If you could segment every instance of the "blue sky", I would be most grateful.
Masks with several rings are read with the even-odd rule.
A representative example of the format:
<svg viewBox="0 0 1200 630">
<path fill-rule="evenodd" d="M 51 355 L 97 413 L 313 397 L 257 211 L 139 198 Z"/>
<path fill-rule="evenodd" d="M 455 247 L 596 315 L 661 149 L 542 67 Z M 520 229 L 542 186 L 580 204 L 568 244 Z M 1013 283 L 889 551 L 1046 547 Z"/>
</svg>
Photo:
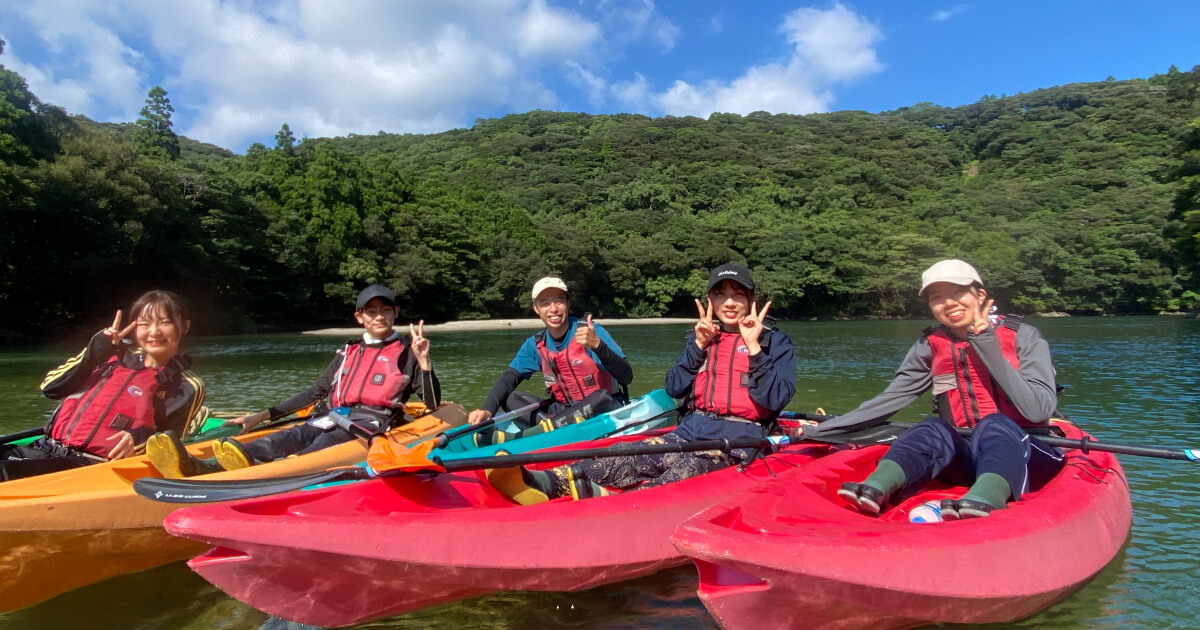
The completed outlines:
<svg viewBox="0 0 1200 630">
<path fill-rule="evenodd" d="M 0 35 L 8 44 L 0 63 L 22 74 L 40 99 L 101 121 L 134 121 L 151 86 L 163 85 L 173 103 L 176 132 L 241 152 L 253 141 L 268 143 L 284 121 L 301 138 L 391 132 L 429 133 L 470 126 L 475 119 L 537 109 L 707 116 L 713 112 L 803 113 L 856 109 L 878 112 L 926 101 L 949 106 L 1071 82 L 1141 77 L 1200 64 L 1200 2 L 928 2 L 872 1 L 823 3 L 743 0 L 353 0 L 233 0 L 0 0 Z"/>
</svg>

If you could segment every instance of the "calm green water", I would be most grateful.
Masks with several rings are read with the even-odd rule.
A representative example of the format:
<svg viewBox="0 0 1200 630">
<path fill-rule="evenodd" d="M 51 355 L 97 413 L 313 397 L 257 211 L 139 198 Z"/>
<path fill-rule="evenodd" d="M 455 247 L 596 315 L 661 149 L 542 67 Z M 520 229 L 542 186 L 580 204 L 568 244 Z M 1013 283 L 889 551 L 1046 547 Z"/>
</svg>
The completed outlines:
<svg viewBox="0 0 1200 630">
<path fill-rule="evenodd" d="M 1060 382 L 1070 385 L 1059 407 L 1102 440 L 1172 446 L 1200 446 L 1200 321 L 1178 317 L 1035 320 L 1051 343 Z M 1089 584 L 1063 603 L 1020 625 L 1026 627 L 1105 628 L 1125 627 L 1196 628 L 1195 602 L 1200 601 L 1200 533 L 1200 466 L 1179 462 L 1127 456 L 1121 460 L 1131 483 L 1135 512 L 1132 536 L 1123 553 Z M 578 593 L 504 593 L 369 624 L 371 628 L 715 628 L 696 596 L 694 571 L 684 567 L 638 580 Z M 266 616 L 222 594 L 180 563 L 86 587 L 30 608 L 0 616 L 0 628 L 67 627 L 90 628 L 258 628 Z M 884 388 L 900 359 L 927 322 L 889 321 L 885 322 L 789 322 L 781 325 L 797 346 L 798 392 L 789 408 L 806 412 L 820 405 L 832 413 L 845 411 Z M 215 409 L 260 409 L 306 387 L 330 358 L 336 339 L 292 335 L 195 339 L 188 344 L 197 371 L 208 384 L 208 404 Z M 431 334 L 435 365 L 447 399 L 476 406 L 529 331 Z M 41 376 L 79 348 L 0 350 L 0 433 L 41 423 L 54 406 L 36 393 Z M 613 327 L 613 335 L 631 357 L 637 375 L 632 390 L 636 395 L 660 386 L 662 376 L 680 351 L 686 326 Z M 898 420 L 918 420 L 929 405 L 913 404 Z"/>
</svg>

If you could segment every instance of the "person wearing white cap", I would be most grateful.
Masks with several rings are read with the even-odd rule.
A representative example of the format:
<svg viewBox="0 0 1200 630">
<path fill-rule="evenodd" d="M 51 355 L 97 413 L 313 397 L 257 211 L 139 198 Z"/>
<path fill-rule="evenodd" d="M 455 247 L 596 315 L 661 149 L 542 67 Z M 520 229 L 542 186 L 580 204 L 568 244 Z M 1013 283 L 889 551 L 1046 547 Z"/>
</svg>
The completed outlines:
<svg viewBox="0 0 1200 630">
<path fill-rule="evenodd" d="M 608 332 L 588 315 L 582 320 L 569 315 L 570 297 L 566 283 L 559 277 L 543 277 L 532 286 L 532 309 L 547 328 L 527 338 L 510 364 L 493 385 L 482 407 L 471 412 L 468 422 L 478 424 L 491 418 L 500 407 L 510 410 L 527 406 L 539 399 L 517 390 L 519 384 L 539 372 L 543 373 L 548 395 L 540 411 L 549 417 L 550 428 L 556 428 L 564 417 L 580 409 L 588 409 L 585 417 L 614 409 L 628 401 L 623 389 L 633 380 L 633 371 L 621 349 Z M 532 428 L 537 412 L 530 412 L 523 420 Z M 476 441 L 482 443 L 490 439 L 488 434 L 480 432 Z"/>
<path fill-rule="evenodd" d="M 1063 467 L 1063 452 L 1036 439 L 1035 434 L 1044 432 L 1057 404 L 1055 377 L 1048 345 L 1038 330 L 1012 315 L 993 323 L 989 316 L 993 304 L 976 269 L 962 260 L 950 259 L 937 262 L 923 273 L 920 294 L 925 296 L 938 327 L 929 329 L 911 348 L 885 391 L 848 413 L 802 431 L 805 436 L 822 436 L 879 424 L 932 388 L 938 416 L 927 418 L 897 438 L 871 474 L 862 483 L 846 482 L 837 494 L 864 513 L 875 515 L 913 495 L 937 476 L 952 484 L 971 485 L 962 498 L 942 500 L 942 516 L 947 520 L 984 517 L 1053 477 Z M 971 437 L 963 438 L 954 427 L 973 427 Z"/>
</svg>

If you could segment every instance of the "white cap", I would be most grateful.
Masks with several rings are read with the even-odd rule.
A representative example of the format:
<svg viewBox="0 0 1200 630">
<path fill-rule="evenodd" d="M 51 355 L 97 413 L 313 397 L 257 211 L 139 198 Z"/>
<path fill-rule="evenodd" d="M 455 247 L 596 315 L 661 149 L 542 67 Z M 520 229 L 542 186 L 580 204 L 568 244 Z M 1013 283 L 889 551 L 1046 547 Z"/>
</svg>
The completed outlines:
<svg viewBox="0 0 1200 630">
<path fill-rule="evenodd" d="M 982 288 L 983 283 L 976 269 L 971 265 L 959 259 L 947 259 L 936 263 L 922 273 L 922 286 L 918 295 L 922 295 L 929 286 L 938 282 L 948 282 L 965 287 L 977 282 Z"/>
<path fill-rule="evenodd" d="M 565 292 L 569 291 L 564 281 L 557 277 L 543 277 L 534 284 L 532 291 L 532 297 L 535 301 L 541 293 L 547 289 L 554 288 L 560 289 Z"/>
</svg>

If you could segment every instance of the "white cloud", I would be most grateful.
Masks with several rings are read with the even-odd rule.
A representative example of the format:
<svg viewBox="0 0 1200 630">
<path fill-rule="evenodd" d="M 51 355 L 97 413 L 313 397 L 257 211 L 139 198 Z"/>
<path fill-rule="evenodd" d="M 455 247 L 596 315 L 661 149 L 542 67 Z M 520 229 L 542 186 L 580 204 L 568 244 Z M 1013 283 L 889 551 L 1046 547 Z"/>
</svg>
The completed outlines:
<svg viewBox="0 0 1200 630">
<path fill-rule="evenodd" d="M 637 99 L 648 101 L 664 113 L 705 117 L 714 112 L 749 113 L 755 111 L 806 113 L 828 110 L 834 101 L 832 85 L 880 71 L 884 66 L 878 61 L 873 47 L 882 37 L 878 28 L 839 3 L 829 10 L 803 8 L 785 15 L 781 28 L 794 48 L 788 60 L 750 67 L 741 76 L 729 81 L 710 79 L 694 83 L 678 80 L 662 93 L 651 93 L 640 74 L 634 83 L 613 85 L 612 94 L 622 102 L 632 104 Z"/>
<path fill-rule="evenodd" d="M 626 82 L 619 82 L 613 85 L 611 90 L 618 102 L 635 111 L 646 111 L 651 106 L 651 89 L 649 83 L 645 77 L 639 73 L 635 73 L 634 80 Z"/>
<path fill-rule="evenodd" d="M 548 7 L 544 0 L 532 0 L 530 7 L 517 27 L 517 47 L 522 57 L 529 58 L 562 56 L 577 53 L 591 45 L 600 35 L 599 28 L 594 24 L 566 11 Z"/>
<path fill-rule="evenodd" d="M 601 42 L 602 27 L 580 14 L 539 0 L 440 0 L 436 2 L 372 0 L 336 4 L 319 0 L 276 0 L 269 2 L 206 0 L 115 0 L 106 4 L 74 0 L 47 0 L 0 10 L 0 16 L 15 12 L 35 31 L 48 59 L 35 64 L 6 53 L 4 61 L 27 77 L 35 94 L 79 114 L 107 110 L 110 120 L 135 120 L 149 88 L 158 83 L 166 88 L 176 109 L 176 131 L 197 139 L 241 150 L 251 141 L 269 138 L 284 121 L 299 135 L 313 137 L 378 132 L 436 132 L 470 123 L 474 112 L 559 107 L 561 100 L 540 76 L 547 69 L 568 71 L 572 58 L 586 59 Z"/>
<path fill-rule="evenodd" d="M 930 18 L 933 21 L 946 21 L 953 17 L 962 13 L 971 7 L 967 4 L 958 4 L 951 8 L 935 11 Z"/>
<path fill-rule="evenodd" d="M 566 64 L 568 68 L 567 79 L 570 83 L 585 92 L 593 106 L 600 106 L 604 101 L 606 96 L 607 84 L 605 80 L 599 77 L 575 61 L 568 61 Z"/>
<path fill-rule="evenodd" d="M 742 76 L 728 83 L 711 80 L 694 85 L 678 80 L 666 91 L 653 97 L 653 101 L 662 111 L 673 114 L 706 117 L 713 112 L 726 112 L 747 114 L 753 111 L 804 113 L 828 110 L 834 96 L 827 90 L 819 88 L 808 80 L 803 71 L 795 64 L 786 65 L 769 64 L 751 68 Z"/>
<path fill-rule="evenodd" d="M 24 55 L 11 42 L 3 62 L 24 75 L 39 98 L 102 120 L 134 121 L 151 86 L 165 86 L 176 110 L 176 132 L 239 151 L 255 140 L 267 142 L 285 121 L 298 136 L 319 137 L 380 131 L 426 133 L 467 125 L 480 113 L 562 108 L 578 92 L 598 110 L 618 104 L 630 112 L 705 115 L 715 111 L 747 113 L 757 110 L 802 113 L 828 109 L 835 99 L 832 86 L 882 69 L 873 49 L 880 30 L 841 4 L 827 10 L 801 9 L 783 17 L 780 30 L 789 46 L 785 55 L 747 68 L 736 79 L 676 80 L 656 90 L 639 60 L 627 72 L 633 79 L 613 80 L 610 64 L 627 56 L 623 48 L 643 45 L 670 53 L 684 33 L 649 0 L 600 0 L 594 5 L 556 0 L 360 0 L 335 4 L 321 0 L 114 0 L 43 0 L 0 5 L 0 21 L 22 33 L 24 42 L 41 48 Z M 721 30 L 720 19 L 713 17 L 712 31 Z M 561 97 L 553 85 L 568 89 Z"/>
<path fill-rule="evenodd" d="M 646 39 L 653 42 L 665 53 L 670 52 L 682 35 L 682 30 L 659 11 L 652 0 L 601 0 L 597 6 L 597 12 L 601 14 L 606 25 L 616 38 L 624 42 L 634 42 Z"/>
<path fill-rule="evenodd" d="M 789 41 L 797 47 L 794 59 L 834 80 L 846 80 L 881 70 L 882 66 L 877 60 L 872 46 L 882 38 L 879 29 L 844 6 L 839 4 L 828 10 L 806 8 L 797 10 L 785 16 L 783 27 Z"/>
</svg>

